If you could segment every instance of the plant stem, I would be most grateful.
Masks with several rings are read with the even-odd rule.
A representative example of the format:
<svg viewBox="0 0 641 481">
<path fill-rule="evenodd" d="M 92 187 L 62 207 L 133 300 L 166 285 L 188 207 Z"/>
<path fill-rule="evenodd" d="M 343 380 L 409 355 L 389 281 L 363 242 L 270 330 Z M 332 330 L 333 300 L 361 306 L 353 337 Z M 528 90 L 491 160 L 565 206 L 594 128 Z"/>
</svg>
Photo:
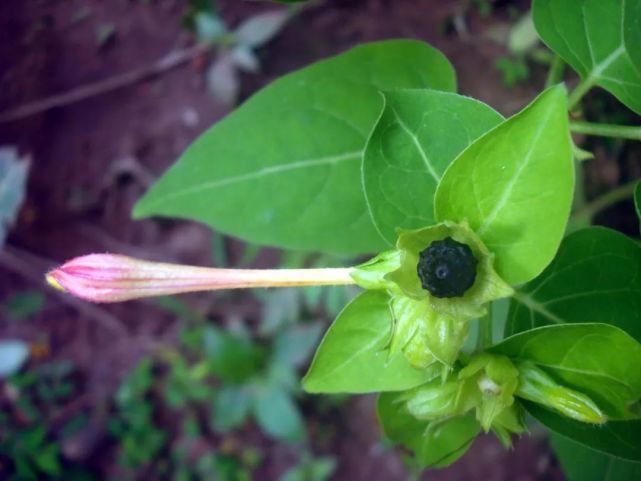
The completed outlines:
<svg viewBox="0 0 641 481">
<path fill-rule="evenodd" d="M 636 179 L 611 190 L 584 205 L 581 209 L 575 212 L 572 216 L 572 221 L 591 221 L 596 214 L 621 201 L 625 200 L 629 197 L 631 197 L 637 184 L 641 179 Z"/>
<path fill-rule="evenodd" d="M 477 350 L 481 352 L 485 350 L 493 344 L 492 327 L 492 306 L 491 302 L 488 306 L 487 312 L 479 321 L 479 329 L 477 341 Z"/>
<path fill-rule="evenodd" d="M 641 140 L 641 126 L 626 126 L 611 124 L 595 123 L 576 121 L 570 123 L 571 131 L 588 135 L 610 137 L 634 140 Z"/>
<path fill-rule="evenodd" d="M 133 84 L 152 76 L 159 75 L 175 68 L 209 51 L 214 47 L 208 43 L 202 43 L 182 50 L 170 52 L 153 64 L 89 84 L 78 87 L 66 92 L 25 104 L 4 112 L 0 112 L 0 123 L 18 120 L 59 107 L 65 106 Z"/>
<path fill-rule="evenodd" d="M 557 55 L 555 55 L 550 66 L 546 80 L 545 87 L 549 87 L 556 84 L 560 82 L 563 76 L 565 64 L 561 57 Z"/>
<path fill-rule="evenodd" d="M 572 110 L 581 99 L 594 85 L 594 81 L 591 76 L 580 82 L 577 86 L 570 94 L 568 98 L 568 110 Z"/>
</svg>

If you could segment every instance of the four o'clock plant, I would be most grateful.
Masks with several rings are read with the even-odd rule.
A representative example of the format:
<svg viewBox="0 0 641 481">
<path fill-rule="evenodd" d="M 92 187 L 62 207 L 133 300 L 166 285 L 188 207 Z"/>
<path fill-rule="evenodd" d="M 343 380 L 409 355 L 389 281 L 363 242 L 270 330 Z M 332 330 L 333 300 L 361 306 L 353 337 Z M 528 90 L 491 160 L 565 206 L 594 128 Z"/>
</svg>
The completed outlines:
<svg viewBox="0 0 641 481">
<path fill-rule="evenodd" d="M 378 416 L 384 435 L 411 450 L 422 467 L 444 467 L 462 456 L 480 432 L 493 432 L 506 447 L 527 430 L 526 411 L 556 434 L 552 439 L 572 479 L 581 479 L 571 457 L 592 456 L 630 474 L 641 460 L 641 251 L 635 241 L 607 228 L 570 226 L 577 163 L 570 130 L 630 137 L 631 127 L 593 125 L 572 120 L 581 98 L 592 86 L 600 85 L 637 113 L 641 113 L 641 2 L 618 0 L 536 0 L 533 6 L 534 23 L 544 42 L 559 56 L 555 66 L 564 61 L 577 70 L 582 80 L 570 94 L 555 79 L 559 69 L 552 69 L 549 86 L 519 112 L 507 119 L 481 101 L 457 94 L 454 70 L 442 53 L 418 41 L 394 40 L 363 45 L 279 79 L 250 98 L 243 105 L 200 137 L 134 208 L 135 218 L 157 215 L 191 218 L 248 241 L 294 249 L 369 257 L 356 266 L 321 269 L 233 270 L 154 263 L 112 254 L 94 254 L 72 260 L 46 275 L 52 285 L 93 302 L 108 302 L 208 289 L 355 283 L 364 291 L 344 308 L 325 335 L 302 383 L 312 393 L 379 393 Z"/>
</svg>

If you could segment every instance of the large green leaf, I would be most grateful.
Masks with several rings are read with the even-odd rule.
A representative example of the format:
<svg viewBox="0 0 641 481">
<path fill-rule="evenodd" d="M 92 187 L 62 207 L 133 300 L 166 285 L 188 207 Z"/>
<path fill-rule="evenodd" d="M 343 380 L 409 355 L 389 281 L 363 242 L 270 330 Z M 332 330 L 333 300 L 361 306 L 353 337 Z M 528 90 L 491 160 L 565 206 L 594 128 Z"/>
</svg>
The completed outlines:
<svg viewBox="0 0 641 481">
<path fill-rule="evenodd" d="M 384 393 L 379 396 L 377 404 L 377 412 L 384 434 L 391 440 L 404 446 L 412 451 L 418 464 L 423 467 L 445 467 L 460 458 L 469 448 L 481 429 L 473 415 L 457 417 L 442 423 L 428 430 L 429 422 L 416 419 L 403 409 L 403 405 L 396 402 L 398 394 L 394 393 Z"/>
<path fill-rule="evenodd" d="M 640 222 L 641 224 L 641 182 L 639 182 L 636 186 L 634 194 L 634 200 L 636 212 Z M 640 224 L 640 228 L 641 230 L 641 226 Z"/>
<path fill-rule="evenodd" d="M 556 434 L 552 434 L 551 443 L 569 481 L 628 481 L 641 479 L 641 463 L 626 461 L 616 457 L 597 452 Z"/>
<path fill-rule="evenodd" d="M 641 397 L 641 344 L 619 328 L 606 324 L 563 324 L 540 327 L 511 336 L 495 346 L 491 350 L 505 355 L 516 361 L 531 361 L 555 377 L 560 383 L 588 395 L 603 411 L 611 419 L 629 419 L 639 416 L 628 408 L 638 402 Z"/>
<path fill-rule="evenodd" d="M 533 16 L 536 28 L 543 41 L 577 71 L 586 84 L 600 86 L 612 93 L 622 102 L 637 113 L 641 113 L 641 68 L 636 67 L 630 52 L 637 51 L 633 54 L 637 59 L 640 46 L 637 42 L 638 34 L 623 34 L 627 30 L 626 25 L 634 27 L 634 20 L 625 21 L 624 8 L 625 0 L 535 0 L 533 4 Z M 637 9 L 631 4 L 625 13 L 633 13 Z"/>
<path fill-rule="evenodd" d="M 385 108 L 367 144 L 363 161 L 363 182 L 371 215 L 382 236 L 392 245 L 397 240 L 396 228 L 415 229 L 434 223 L 434 192 L 446 168 L 453 159 L 474 140 L 503 120 L 502 116 L 485 104 L 470 98 L 447 92 L 423 89 L 384 92 Z"/>
<path fill-rule="evenodd" d="M 138 218 L 154 215 L 172 216 L 202 221 L 218 230 L 252 242 L 294 248 L 352 254 L 379 250 L 386 244 L 376 230 L 370 217 L 361 184 L 361 160 L 366 141 L 384 105 L 379 90 L 402 88 L 433 88 L 441 90 L 455 90 L 455 79 L 452 67 L 440 52 L 421 42 L 405 40 L 395 40 L 364 45 L 281 78 L 260 91 L 198 139 L 134 208 L 134 217 Z"/>
<path fill-rule="evenodd" d="M 641 72 L 641 2 L 638 0 L 623 0 L 624 6 L 623 19 L 624 45 L 632 61 L 635 65 L 638 71 Z"/>
<path fill-rule="evenodd" d="M 631 421 L 612 421 L 602 425 L 594 425 L 575 421 L 554 412 L 540 405 L 527 401 L 522 401 L 529 413 L 533 415 L 537 420 L 558 434 L 597 451 L 623 459 L 637 462 L 641 461 L 641 421 L 637 420 Z"/>
<path fill-rule="evenodd" d="M 571 141 L 569 134 L 565 90 L 560 86 L 549 88 L 523 110 L 478 139 L 458 156 L 444 174 L 436 192 L 435 211 L 438 220 L 467 221 L 496 256 L 496 269 L 499 275 L 511 285 L 528 281 L 540 273 L 554 257 L 566 226 L 571 206 L 574 178 Z"/>
<path fill-rule="evenodd" d="M 303 379 L 304 389 L 309 392 L 335 392 L 356 393 L 406 390 L 428 381 L 431 375 L 425 370 L 421 371 L 410 366 L 402 352 L 390 357 L 387 349 L 390 339 L 392 327 L 392 318 L 387 294 L 380 291 L 367 291 L 358 296 L 341 312 L 327 332 L 316 353 L 308 372 Z"/>
<path fill-rule="evenodd" d="M 641 250 L 635 242 L 621 233 L 602 227 L 592 227 L 575 232 L 564 239 L 555 259 L 541 275 L 517 291 L 512 299 L 506 329 L 507 335 L 544 325 L 593 321 L 615 325 L 626 331 L 637 340 L 641 340 Z"/>
</svg>

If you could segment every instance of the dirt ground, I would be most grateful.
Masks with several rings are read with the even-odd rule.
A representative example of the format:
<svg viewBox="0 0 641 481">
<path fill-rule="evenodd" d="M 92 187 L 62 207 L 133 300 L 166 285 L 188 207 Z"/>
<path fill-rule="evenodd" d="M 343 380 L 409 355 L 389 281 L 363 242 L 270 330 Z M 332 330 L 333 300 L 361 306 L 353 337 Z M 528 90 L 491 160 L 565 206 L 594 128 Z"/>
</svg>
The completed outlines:
<svg viewBox="0 0 641 481">
<path fill-rule="evenodd" d="M 183 66 L 123 88 L 20 120 L 0 124 L 0 145 L 16 145 L 33 159 L 27 199 L 0 261 L 0 301 L 21 288 L 41 288 L 41 274 L 48 268 L 68 258 L 90 252 L 110 251 L 169 261 L 211 265 L 211 231 L 193 223 L 162 220 L 131 221 L 130 214 L 134 202 L 201 132 L 229 111 L 214 102 L 204 86 L 204 58 L 197 57 Z M 185 3 L 180 1 L 26 0 L 0 3 L 0 112 L 58 93 L 151 64 L 172 50 L 186 48 L 194 39 L 181 27 L 178 20 Z M 429 42 L 447 54 L 458 74 L 460 92 L 485 101 L 506 115 L 515 112 L 536 94 L 544 74 L 535 70 L 531 83 L 507 90 L 493 64 L 504 48 L 482 34 L 488 26 L 506 21 L 508 7 L 527 8 L 528 2 L 495 2 L 495 15 L 486 19 L 473 11 L 466 17 L 469 34 L 463 35 L 447 26 L 465 2 L 438 0 L 338 0 L 310 8 L 295 18 L 276 39 L 259 52 L 264 67 L 260 75 L 242 75 L 242 97 L 283 74 L 362 42 L 395 37 L 419 38 Z M 121 378 L 156 343 L 175 343 L 176 321 L 148 303 L 138 302 L 102 307 L 72 304 L 49 292 L 46 307 L 32 323 L 0 323 L 0 336 L 47 342 L 51 359 L 72 359 L 81 369 L 85 391 L 69 411 L 88 409 L 111 395 Z M 426 473 L 421 479 L 439 481 L 526 481 L 563 479 L 541 435 L 536 433 L 517 441 L 514 451 L 506 453 L 492 437 L 481 437 L 462 461 L 447 469 Z M 402 461 L 391 452 L 381 450 L 372 397 L 358 397 L 349 404 L 349 415 L 337 421 L 338 434 L 331 449 L 340 459 L 334 480 L 385 481 L 406 478 Z M 252 296 L 240 294 L 208 308 L 207 315 L 221 323 L 229 315 L 258 316 L 258 304 Z M 220 2 L 223 19 L 232 26 L 256 11 L 274 7 L 266 3 L 228 0 Z M 257 479 L 274 480 L 283 469 L 279 448 L 266 447 L 268 460 Z M 604 187 L 621 182 L 622 174 L 605 165 L 596 175 Z M 96 29 L 113 24 L 116 33 L 105 45 L 97 45 Z M 277 251 L 265 249 L 256 261 L 261 267 L 277 262 Z M 229 238 L 225 244 L 233 261 L 243 249 L 241 242 Z M 205 302 L 201 296 L 187 296 L 186 300 L 200 306 Z"/>
</svg>

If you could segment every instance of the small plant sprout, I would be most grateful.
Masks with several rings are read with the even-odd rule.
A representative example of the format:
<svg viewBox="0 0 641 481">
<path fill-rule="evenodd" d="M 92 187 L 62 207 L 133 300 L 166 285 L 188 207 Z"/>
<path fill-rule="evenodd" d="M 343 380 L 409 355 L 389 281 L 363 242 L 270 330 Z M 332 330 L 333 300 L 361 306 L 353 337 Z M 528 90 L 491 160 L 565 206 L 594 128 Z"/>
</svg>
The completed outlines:
<svg viewBox="0 0 641 481">
<path fill-rule="evenodd" d="M 506 447 L 527 430 L 526 413 L 574 445 L 563 452 L 582 450 L 615 464 L 641 462 L 641 250 L 636 241 L 609 229 L 594 226 L 578 230 L 570 223 L 633 193 L 634 182 L 573 216 L 577 164 L 571 130 L 629 138 L 634 127 L 597 124 L 594 130 L 572 120 L 586 92 L 598 84 L 635 112 L 641 113 L 641 43 L 639 2 L 535 0 L 531 17 L 541 40 L 557 54 L 547 88 L 508 119 L 480 101 L 456 93 L 456 74 L 445 56 L 424 42 L 393 40 L 362 45 L 274 81 L 201 136 L 135 206 L 133 217 L 164 216 L 192 219 L 255 244 L 370 260 L 347 268 L 254 270 L 206 268 L 149 262 L 111 254 L 95 254 L 74 259 L 46 275 L 51 285 L 93 302 L 108 302 L 202 290 L 263 287 L 356 284 L 364 290 L 338 314 L 318 347 L 302 385 L 310 393 L 378 393 L 378 419 L 387 438 L 409 449 L 420 467 L 443 467 L 462 457 L 480 432 L 493 432 Z M 578 71 L 582 81 L 569 94 L 559 75 L 564 62 Z M 507 315 L 497 308 L 509 304 Z"/>
</svg>

